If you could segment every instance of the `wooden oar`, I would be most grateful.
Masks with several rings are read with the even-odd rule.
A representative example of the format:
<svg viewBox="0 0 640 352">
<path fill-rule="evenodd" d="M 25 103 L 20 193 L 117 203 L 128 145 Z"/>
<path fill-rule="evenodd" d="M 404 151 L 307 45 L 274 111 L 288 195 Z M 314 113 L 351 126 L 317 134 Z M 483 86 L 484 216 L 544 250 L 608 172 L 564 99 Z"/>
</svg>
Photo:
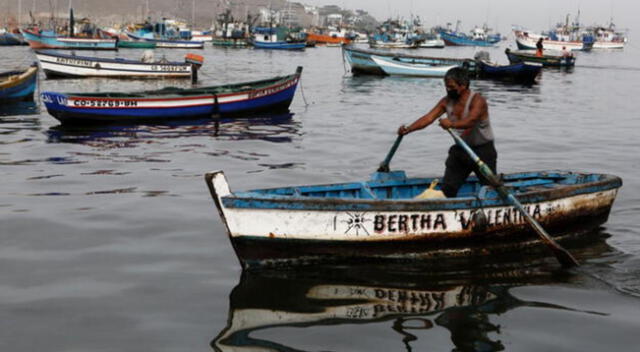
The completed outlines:
<svg viewBox="0 0 640 352">
<path fill-rule="evenodd" d="M 515 206 L 524 216 L 527 221 L 533 228 L 543 242 L 551 249 L 558 260 L 564 267 L 572 267 L 580 265 L 577 261 L 570 253 L 551 238 L 537 221 L 526 211 L 522 205 L 504 186 L 493 172 L 458 135 L 454 133 L 451 129 L 446 129 L 454 139 L 457 144 L 465 150 L 478 167 L 483 176 L 488 179 L 492 186 L 494 186 L 502 198 Z"/>
<path fill-rule="evenodd" d="M 398 135 L 398 136 L 395 141 L 383 162 L 382 162 L 377 170 L 377 172 L 388 172 L 390 171 L 389 166 L 390 162 L 403 138 L 403 135 Z"/>
</svg>

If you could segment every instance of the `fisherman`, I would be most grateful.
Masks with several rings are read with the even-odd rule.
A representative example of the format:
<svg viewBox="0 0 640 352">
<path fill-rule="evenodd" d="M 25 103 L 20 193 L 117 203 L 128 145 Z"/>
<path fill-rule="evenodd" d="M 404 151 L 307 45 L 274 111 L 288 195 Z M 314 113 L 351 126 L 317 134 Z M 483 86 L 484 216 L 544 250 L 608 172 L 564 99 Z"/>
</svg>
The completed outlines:
<svg viewBox="0 0 640 352">
<path fill-rule="evenodd" d="M 537 51 L 536 52 L 536 56 L 538 57 L 542 57 L 543 55 L 543 37 L 540 37 L 537 43 L 536 44 Z"/>
<path fill-rule="evenodd" d="M 402 136 L 428 126 L 446 112 L 447 118 L 438 120 L 440 125 L 443 129 L 455 129 L 461 137 L 491 170 L 496 173 L 497 156 L 492 129 L 490 123 L 487 103 L 484 97 L 469 89 L 469 78 L 466 70 L 460 67 L 455 67 L 446 72 L 444 79 L 447 95 L 440 100 L 432 110 L 407 126 L 401 124 L 397 133 Z M 488 180 L 482 175 L 476 164 L 468 155 L 464 149 L 455 144 L 450 147 L 445 165 L 445 173 L 442 182 L 442 190 L 447 197 L 456 197 L 458 191 L 472 171 L 478 176 L 482 184 L 489 184 Z"/>
<path fill-rule="evenodd" d="M 569 58 L 573 56 L 571 52 L 566 49 L 566 46 L 563 46 L 562 49 L 562 57 L 565 58 Z"/>
</svg>

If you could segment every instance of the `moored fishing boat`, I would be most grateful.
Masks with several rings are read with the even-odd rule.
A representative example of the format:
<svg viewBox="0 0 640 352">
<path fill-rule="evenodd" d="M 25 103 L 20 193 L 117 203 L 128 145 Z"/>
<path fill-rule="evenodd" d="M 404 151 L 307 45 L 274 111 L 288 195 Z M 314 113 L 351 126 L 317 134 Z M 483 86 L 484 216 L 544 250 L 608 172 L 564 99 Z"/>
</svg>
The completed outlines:
<svg viewBox="0 0 640 352">
<path fill-rule="evenodd" d="M 25 41 L 27 41 L 32 49 L 64 49 L 87 50 L 117 50 L 116 39 L 110 38 L 100 38 L 78 37 L 60 36 L 53 32 L 49 31 L 45 31 L 39 32 L 26 29 L 21 31 Z"/>
<path fill-rule="evenodd" d="M 307 45 L 306 40 L 296 38 L 284 28 L 274 27 L 260 27 L 253 30 L 254 31 L 251 43 L 255 48 L 260 49 L 287 50 L 304 50 Z"/>
<path fill-rule="evenodd" d="M 374 57 L 371 59 L 388 75 L 412 76 L 421 77 L 444 77 L 444 76 L 448 70 L 454 67 L 458 67 L 458 65 L 446 65 L 418 63 L 404 62 L 386 57 Z"/>
<path fill-rule="evenodd" d="M 392 59 L 396 62 L 427 65 L 456 66 L 465 67 L 471 73 L 475 73 L 475 61 L 471 59 L 431 57 L 427 56 L 410 55 L 406 54 L 373 50 L 361 49 L 351 46 L 343 46 L 343 55 L 350 66 L 353 74 L 363 74 L 386 75 L 385 71 L 373 60 L 373 58 L 386 59 Z"/>
<path fill-rule="evenodd" d="M 135 40 L 119 40 L 117 43 L 117 47 L 120 48 L 142 49 L 152 49 L 156 47 L 156 43 L 147 41 Z"/>
<path fill-rule="evenodd" d="M 511 81 L 526 84 L 534 83 L 536 78 L 539 74 L 543 65 L 540 63 L 536 63 L 523 61 L 507 65 L 501 65 L 485 60 L 477 60 L 478 70 L 478 75 L 480 78 L 484 78 Z"/>
<path fill-rule="evenodd" d="M 11 31 L 4 28 L 0 28 L 0 46 L 26 45 L 27 43 L 23 38 L 18 29 Z"/>
<path fill-rule="evenodd" d="M 478 76 L 482 78 L 509 81 L 526 84 L 533 84 L 540 73 L 543 66 L 541 63 L 528 62 L 524 61 L 520 62 L 516 62 L 508 65 L 501 65 L 490 61 L 489 54 L 483 51 L 475 55 L 476 62 L 478 69 Z"/>
<path fill-rule="evenodd" d="M 19 71 L 9 71 L 0 73 L 0 101 L 4 102 L 28 100 L 33 100 L 33 94 L 36 88 L 38 67 L 35 64 L 25 70 Z"/>
<path fill-rule="evenodd" d="M 545 67 L 570 67 L 575 66 L 576 57 L 572 55 L 564 55 L 563 53 L 550 50 L 544 50 L 543 55 L 538 57 L 535 50 L 517 50 L 513 51 L 507 48 L 505 52 L 508 58 L 511 63 L 529 62 L 542 64 Z"/>
<path fill-rule="evenodd" d="M 127 33 L 128 36 L 137 41 L 142 41 L 154 44 L 158 48 L 166 48 L 189 49 L 200 49 L 204 48 L 204 42 L 202 41 L 187 40 L 173 39 L 163 39 L 143 37 L 131 33 Z"/>
<path fill-rule="evenodd" d="M 119 58 L 106 58 L 100 57 L 78 56 L 71 54 L 66 54 L 50 50 L 40 50 L 35 52 L 42 68 L 47 77 L 51 78 L 56 77 L 101 77 L 124 78 L 191 78 L 194 71 L 192 63 L 184 62 L 174 62 L 163 59 L 161 60 L 131 60 Z"/>
<path fill-rule="evenodd" d="M 264 111 L 274 112 L 287 110 L 292 100 L 303 69 L 299 66 L 295 74 L 256 81 L 188 89 L 170 87 L 159 90 L 130 93 L 109 92 L 99 93 L 62 93 L 46 91 L 42 93 L 42 99 L 49 113 L 63 123 L 71 123 L 80 124 L 85 123 L 147 121 L 160 121 L 168 119 L 235 116 L 243 114 Z"/>
<path fill-rule="evenodd" d="M 581 40 L 560 40 L 556 37 L 551 37 L 520 30 L 514 30 L 515 39 L 519 50 L 535 50 L 537 42 L 540 38 L 544 39 L 542 43 L 545 50 L 550 50 L 561 51 L 564 49 L 571 51 L 588 51 L 592 49 L 594 45 L 594 39 L 590 36 L 581 37 Z"/>
<path fill-rule="evenodd" d="M 540 241 L 533 236 L 524 216 L 518 209 L 502 198 L 493 187 L 481 185 L 476 178 L 469 178 L 454 198 L 416 199 L 433 182 L 434 178 L 407 178 L 402 171 L 377 174 L 368 181 L 337 184 L 261 189 L 242 192 L 232 192 L 222 170 L 206 173 L 205 179 L 238 258 L 244 268 L 278 265 L 292 265 L 320 261 L 334 262 L 389 259 L 398 260 L 490 255 L 497 251 L 510 251 L 540 245 Z M 622 181 L 616 176 L 602 174 L 551 171 L 504 174 L 501 181 L 517 198 L 527 213 L 550 231 L 556 239 L 570 238 L 578 232 L 564 233 L 577 225 L 589 227 L 597 226 L 605 222 Z"/>
<path fill-rule="evenodd" d="M 500 41 L 500 35 L 495 35 L 491 36 L 487 34 L 490 29 L 477 27 L 472 30 L 470 35 L 461 32 L 448 30 L 441 30 L 439 33 L 446 45 L 453 46 L 473 46 L 488 47 L 493 46 Z"/>
</svg>

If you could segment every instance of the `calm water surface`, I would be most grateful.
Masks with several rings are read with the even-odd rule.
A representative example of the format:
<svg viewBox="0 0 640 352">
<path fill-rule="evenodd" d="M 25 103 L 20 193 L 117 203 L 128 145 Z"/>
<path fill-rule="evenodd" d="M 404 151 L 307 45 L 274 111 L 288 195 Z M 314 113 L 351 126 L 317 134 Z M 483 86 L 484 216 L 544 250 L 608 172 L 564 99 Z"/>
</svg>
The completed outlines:
<svg viewBox="0 0 640 352">
<path fill-rule="evenodd" d="M 202 177 L 205 172 L 222 168 L 235 189 L 362 180 L 375 170 L 393 142 L 398 125 L 417 119 L 445 93 L 441 80 L 405 78 L 354 77 L 347 73 L 338 48 L 317 48 L 299 52 L 204 49 L 205 63 L 200 75 L 202 85 L 246 81 L 292 73 L 298 65 L 304 66 L 303 78 L 289 114 L 223 122 L 218 130 L 207 120 L 154 125 L 113 126 L 101 128 L 62 128 L 39 103 L 0 108 L 0 276 L 0 349 L 8 351 L 186 351 L 234 350 L 232 345 L 259 350 L 405 351 L 498 350 L 536 351 L 547 350 L 580 351 L 626 350 L 636 345 L 640 322 L 640 226 L 640 165 L 636 101 L 640 88 L 640 50 L 632 45 L 624 51 L 580 54 L 574 71 L 545 70 L 539 86 L 523 87 L 478 80 L 471 85 L 488 98 L 499 154 L 498 167 L 501 172 L 552 169 L 613 173 L 625 181 L 606 224 L 595 232 L 602 240 L 575 252 L 584 265 L 568 273 L 551 272 L 553 262 L 513 271 L 508 267 L 498 267 L 479 273 L 460 273 L 443 278 L 424 275 L 416 268 L 341 268 L 243 275 Z M 392 164 L 412 175 L 441 175 L 451 137 L 436 127 L 406 137 Z M 39 89 L 59 91 L 126 91 L 188 85 L 186 81 L 45 80 L 42 75 Z M 4 47 L 0 53 L 0 69 L 7 70 L 32 62 L 36 57 L 25 47 Z M 421 51 L 425 55 L 471 57 L 472 48 L 449 48 L 437 51 Z M 186 51 L 156 51 L 156 55 L 181 60 Z M 102 56 L 139 57 L 142 51 L 123 50 Z M 505 63 L 504 47 L 489 50 L 493 59 Z"/>
</svg>

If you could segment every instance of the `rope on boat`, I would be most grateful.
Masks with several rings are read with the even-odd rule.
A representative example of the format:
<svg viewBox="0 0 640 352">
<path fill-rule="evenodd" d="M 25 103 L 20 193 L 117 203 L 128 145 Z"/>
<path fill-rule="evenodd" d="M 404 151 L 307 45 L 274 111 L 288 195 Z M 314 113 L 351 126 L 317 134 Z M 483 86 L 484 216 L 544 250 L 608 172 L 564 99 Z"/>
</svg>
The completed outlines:
<svg viewBox="0 0 640 352">
<path fill-rule="evenodd" d="M 303 87 L 302 83 L 302 79 L 300 77 L 299 84 L 300 84 L 300 88 L 304 103 L 305 103 L 305 107 L 308 107 L 309 105 L 305 96 Z"/>
</svg>

